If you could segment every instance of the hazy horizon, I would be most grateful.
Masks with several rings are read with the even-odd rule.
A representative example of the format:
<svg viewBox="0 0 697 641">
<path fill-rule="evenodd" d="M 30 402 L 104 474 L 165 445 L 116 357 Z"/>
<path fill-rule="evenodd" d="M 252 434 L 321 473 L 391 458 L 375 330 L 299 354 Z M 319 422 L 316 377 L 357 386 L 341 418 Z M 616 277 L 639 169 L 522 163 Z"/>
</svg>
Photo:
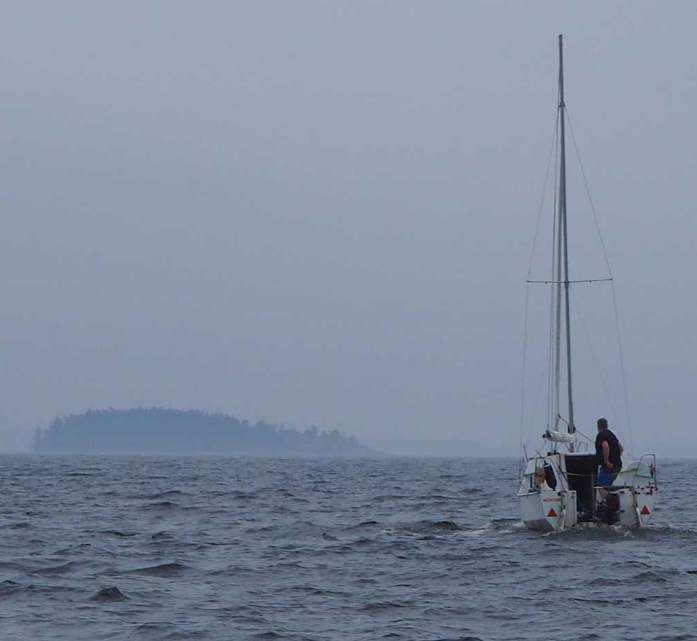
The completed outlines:
<svg viewBox="0 0 697 641">
<path fill-rule="evenodd" d="M 369 447 L 396 454 L 518 455 L 524 286 L 555 118 L 558 33 L 565 33 L 566 99 L 616 280 L 636 453 L 690 456 L 697 448 L 691 422 L 697 361 L 695 354 L 694 238 L 697 234 L 694 123 L 697 98 L 693 29 L 697 15 L 695 3 L 616 2 L 599 4 L 484 2 L 187 3 L 160 2 L 17 4 L 7 7 L 1 27 L 0 178 L 4 227 L 0 242 L 2 278 L 0 452 L 23 448 L 56 416 L 100 408 L 167 407 L 217 412 L 304 429 L 312 425 L 353 435 Z M 590 435 L 597 417 L 607 415 L 623 442 L 630 443 L 618 380 L 611 302 L 602 288 L 577 290 L 579 322 L 575 331 L 577 424 Z M 573 274 L 595 278 L 603 268 L 573 147 L 569 147 L 569 208 Z M 531 294 L 531 328 L 524 432 L 535 435 L 545 428 L 540 418 L 547 308 L 539 290 Z M 543 218 L 533 273 L 545 269 L 544 244 L 552 234 Z"/>
</svg>

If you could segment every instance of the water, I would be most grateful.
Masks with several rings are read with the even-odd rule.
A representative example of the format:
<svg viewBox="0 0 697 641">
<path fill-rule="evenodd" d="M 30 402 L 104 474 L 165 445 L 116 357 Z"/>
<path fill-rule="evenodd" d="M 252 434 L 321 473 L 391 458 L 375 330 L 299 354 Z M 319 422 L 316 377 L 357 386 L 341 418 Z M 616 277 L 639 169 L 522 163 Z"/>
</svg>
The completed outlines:
<svg viewBox="0 0 697 641">
<path fill-rule="evenodd" d="M 0 638 L 4 641 L 131 639 L 135 640 L 338 639 L 466 639 L 499 640 L 650 639 L 659 641 L 695 639 L 692 609 L 697 595 L 697 510 L 694 495 L 697 462 L 664 462 L 659 468 L 660 502 L 650 528 L 642 531 L 572 532 L 542 536 L 519 527 L 513 489 L 516 466 L 511 460 L 415 459 L 375 460 L 286 460 L 13 456 L 0 458 Z"/>
</svg>

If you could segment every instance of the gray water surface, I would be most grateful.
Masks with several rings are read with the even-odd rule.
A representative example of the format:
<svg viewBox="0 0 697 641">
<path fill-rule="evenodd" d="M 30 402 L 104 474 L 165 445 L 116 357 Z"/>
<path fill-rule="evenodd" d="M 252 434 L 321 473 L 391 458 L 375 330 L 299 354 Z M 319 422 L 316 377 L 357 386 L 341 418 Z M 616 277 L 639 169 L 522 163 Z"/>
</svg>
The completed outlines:
<svg viewBox="0 0 697 641">
<path fill-rule="evenodd" d="M 697 639 L 694 606 L 697 595 L 697 509 L 690 499 L 685 506 L 678 497 L 692 497 L 697 462 L 659 462 L 659 505 L 650 527 L 641 531 L 570 532 L 544 536 L 519 527 L 514 489 L 517 469 L 515 460 L 439 459 L 312 460 L 204 458 L 143 458 L 0 456 L 0 637 L 3 641 L 132 639 L 137 640 L 335 639 L 512 640 L 650 639 L 658 641 Z"/>
</svg>

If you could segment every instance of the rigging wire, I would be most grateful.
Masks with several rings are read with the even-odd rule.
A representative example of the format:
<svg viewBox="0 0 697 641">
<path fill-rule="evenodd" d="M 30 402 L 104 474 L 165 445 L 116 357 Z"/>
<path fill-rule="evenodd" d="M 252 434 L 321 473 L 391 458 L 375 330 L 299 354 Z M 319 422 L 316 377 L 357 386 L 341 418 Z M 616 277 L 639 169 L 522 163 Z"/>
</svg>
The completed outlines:
<svg viewBox="0 0 697 641">
<path fill-rule="evenodd" d="M 519 428 L 519 456 L 522 456 L 524 443 L 525 419 L 525 381 L 527 373 L 527 346 L 528 324 L 529 302 L 529 288 L 526 286 L 524 311 L 523 348 L 523 357 L 521 369 L 520 411 Z M 518 467 L 518 481 L 520 482 L 525 461 L 523 457 Z"/>
<path fill-rule="evenodd" d="M 619 312 L 615 287 L 614 280 L 611 284 L 611 288 L 616 332 L 622 382 L 623 394 L 628 431 L 631 451 L 634 452 L 633 435 L 627 380 L 624 356 L 623 344 L 621 338 L 621 330 L 619 318 Z"/>
<path fill-rule="evenodd" d="M 527 373 L 527 348 L 528 338 L 530 285 L 527 281 L 530 280 L 536 247 L 539 235 L 540 226 L 547 189 L 552 161 L 557 144 L 558 116 L 556 117 L 553 136 L 548 157 L 537 216 L 535 230 L 529 259 L 525 291 L 523 333 L 523 350 L 521 372 L 520 407 L 519 442 L 519 452 L 523 451 L 523 436 L 525 425 L 525 384 Z M 556 175 L 554 193 L 556 194 Z M 519 479 L 521 470 L 519 466 Z"/>
<path fill-rule="evenodd" d="M 549 181 L 550 170 L 553 158 L 555 158 L 555 169 L 556 165 L 555 151 L 557 146 L 558 128 L 558 115 L 555 119 L 553 137 L 548 156 L 542 190 L 538 210 L 534 235 L 529 260 L 527 274 L 527 281 L 531 278 L 534 257 L 536 252 L 536 247 L 539 236 L 542 215 L 544 208 L 544 202 Z M 555 177 L 555 191 L 556 189 L 556 175 Z"/>
<path fill-rule="evenodd" d="M 594 201 L 592 197 L 584 167 L 580 154 L 575 135 L 571 117 L 567 110 L 567 118 L 577 161 L 579 165 L 582 177 L 587 198 L 588 198 L 596 231 L 600 242 L 601 248 L 608 272 L 609 277 L 613 278 L 612 270 L 610 264 L 609 257 L 599 223 L 597 212 Z"/>
<path fill-rule="evenodd" d="M 576 156 L 580 169 L 586 193 L 590 206 L 594 223 L 610 278 L 612 278 L 611 287 L 613 309 L 621 376 L 626 419 L 631 450 L 633 451 L 633 433 L 628 390 L 624 353 L 621 335 L 621 327 L 614 279 L 606 246 L 601 231 L 596 208 L 590 190 L 587 178 L 576 139 L 570 115 L 567 109 L 567 117 L 572 140 Z"/>
<path fill-rule="evenodd" d="M 573 308 L 578 325 L 580 325 L 589 348 L 589 353 L 595 369 L 599 374 L 602 390 L 606 397 L 612 413 L 612 418 L 616 418 L 620 416 L 611 393 L 606 370 L 602 365 L 598 358 L 588 327 L 580 311 L 580 306 L 576 305 L 576 300 L 572 297 Z"/>
<path fill-rule="evenodd" d="M 523 452 L 523 438 L 525 414 L 525 384 L 527 365 L 527 346 L 529 303 L 529 286 L 526 284 L 525 291 L 524 316 L 523 331 L 523 352 L 521 370 L 520 408 L 519 441 L 519 453 Z M 520 481 L 521 477 L 522 465 L 518 466 L 518 480 Z"/>
</svg>

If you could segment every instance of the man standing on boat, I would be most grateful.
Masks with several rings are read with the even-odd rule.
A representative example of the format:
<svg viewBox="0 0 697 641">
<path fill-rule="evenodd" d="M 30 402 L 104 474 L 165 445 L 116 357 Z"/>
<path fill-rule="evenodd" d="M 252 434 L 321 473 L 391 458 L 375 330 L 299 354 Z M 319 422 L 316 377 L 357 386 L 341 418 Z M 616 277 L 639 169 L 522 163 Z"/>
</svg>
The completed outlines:
<svg viewBox="0 0 697 641">
<path fill-rule="evenodd" d="M 595 485 L 605 487 L 611 486 L 622 467 L 621 455 L 623 451 L 623 447 L 615 435 L 608 427 L 607 419 L 603 418 L 598 418 L 597 423 L 598 433 L 595 440 L 596 458 L 597 462 L 600 467 Z"/>
</svg>

